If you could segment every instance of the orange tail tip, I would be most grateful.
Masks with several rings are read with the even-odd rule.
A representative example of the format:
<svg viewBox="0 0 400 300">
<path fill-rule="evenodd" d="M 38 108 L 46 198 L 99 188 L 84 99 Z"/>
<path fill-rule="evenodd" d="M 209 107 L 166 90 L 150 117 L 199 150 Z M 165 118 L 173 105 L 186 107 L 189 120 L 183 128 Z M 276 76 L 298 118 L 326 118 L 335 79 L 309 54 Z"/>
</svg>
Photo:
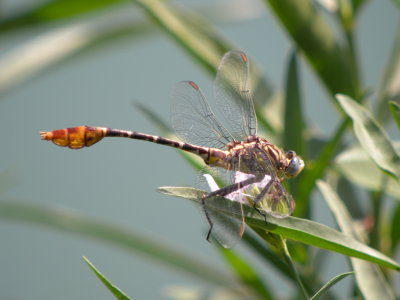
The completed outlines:
<svg viewBox="0 0 400 300">
<path fill-rule="evenodd" d="M 40 132 L 41 139 L 51 141 L 55 144 L 62 147 L 68 147 L 72 149 L 79 149 L 84 147 L 88 147 L 94 144 L 103 139 L 106 133 L 107 129 L 102 127 L 78 126 L 79 127 L 66 128 L 52 131 L 48 132 Z"/>
</svg>

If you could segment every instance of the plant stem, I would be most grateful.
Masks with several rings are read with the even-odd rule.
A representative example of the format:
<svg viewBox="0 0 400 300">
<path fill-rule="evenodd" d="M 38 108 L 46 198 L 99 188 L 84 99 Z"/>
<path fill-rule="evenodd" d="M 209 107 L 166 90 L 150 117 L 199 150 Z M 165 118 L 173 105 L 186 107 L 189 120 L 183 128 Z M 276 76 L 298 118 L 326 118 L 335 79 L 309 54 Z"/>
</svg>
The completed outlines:
<svg viewBox="0 0 400 300">
<path fill-rule="evenodd" d="M 350 122 L 350 118 L 344 118 L 341 123 L 334 134 L 334 135 L 326 145 L 322 151 L 318 158 L 308 170 L 306 169 L 304 174 L 301 179 L 299 186 L 299 192 L 297 198 L 297 210 L 296 215 L 301 216 L 307 215 L 308 201 L 310 195 L 315 185 L 316 180 L 321 178 L 336 152 L 337 149 L 341 142 L 341 138 Z"/>
<path fill-rule="evenodd" d="M 294 263 L 291 258 L 290 254 L 287 247 L 286 241 L 280 236 L 279 235 L 280 241 L 280 249 L 281 247 L 283 257 L 289 267 L 292 271 L 299 287 L 302 293 L 303 298 L 307 300 L 309 297 L 307 292 L 301 280 L 300 276 L 295 267 Z"/>
<path fill-rule="evenodd" d="M 384 192 L 386 185 L 387 181 L 387 177 L 382 177 L 381 184 L 381 188 L 379 191 L 373 192 L 371 194 L 371 201 L 373 209 L 374 225 L 371 232 L 370 237 L 370 244 L 373 248 L 379 249 L 380 242 L 380 238 L 381 210 L 383 203 L 384 196 L 385 192 Z"/>
</svg>

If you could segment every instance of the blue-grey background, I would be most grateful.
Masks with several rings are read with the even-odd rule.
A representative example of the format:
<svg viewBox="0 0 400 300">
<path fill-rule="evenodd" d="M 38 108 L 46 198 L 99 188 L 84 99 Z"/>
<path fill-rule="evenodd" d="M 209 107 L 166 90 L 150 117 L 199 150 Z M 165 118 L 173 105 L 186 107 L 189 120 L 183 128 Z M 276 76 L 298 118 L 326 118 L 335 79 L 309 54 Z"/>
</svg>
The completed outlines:
<svg viewBox="0 0 400 300">
<path fill-rule="evenodd" d="M 38 132 L 79 125 L 88 125 L 130 129 L 157 134 L 156 128 L 133 106 L 132 102 L 144 103 L 167 121 L 169 120 L 169 92 L 175 82 L 190 79 L 199 84 L 207 96 L 211 95 L 212 79 L 202 70 L 172 41 L 161 32 L 157 30 L 150 36 L 125 38 L 73 57 L 0 96 L 0 171 L 12 169 L 18 182 L 3 196 L 30 203 L 62 206 L 130 228 L 157 239 L 162 239 L 224 267 L 212 245 L 204 241 L 206 227 L 194 206 L 187 201 L 158 194 L 154 189 L 164 185 L 193 185 L 196 174 L 174 150 L 149 143 L 119 139 L 107 139 L 92 148 L 76 151 L 56 147 L 40 140 Z M 163 299 L 164 287 L 174 285 L 208 288 L 203 282 L 112 246 L 62 232 L 29 224 L 1 221 L 0 226 L 0 299 L 108 299 L 112 297 L 100 283 L 80 257 L 84 254 L 109 278 L 134 299 Z M 277 88 L 282 88 L 285 65 L 292 44 L 268 10 L 262 6 L 260 17 L 236 22 L 216 23 L 217 28 L 260 65 Z M 398 12 L 389 0 L 371 1 L 362 13 L 358 27 L 358 42 L 365 81 L 369 87 L 375 88 L 389 52 L 398 19 Z M 335 128 L 336 120 L 334 109 L 307 66 L 303 64 L 302 68 L 305 109 L 309 122 L 315 124 L 324 134 L 328 134 Z M 44 32 L 49 28 L 38 28 L 5 37 L 0 40 L 0 56 Z M 332 253 L 331 265 L 326 274 L 326 279 L 348 269 L 345 258 Z M 287 295 L 288 282 L 261 266 L 261 271 L 268 279 L 277 282 L 276 289 Z M 316 220 L 334 226 L 323 202 L 317 202 Z M 8 0 L 9 11 L 21 8 Z M 203 1 L 180 1 L 186 4 L 201 5 Z M 343 289 L 344 283 L 335 290 Z M 138 9 L 132 5 L 133 12 Z"/>
</svg>

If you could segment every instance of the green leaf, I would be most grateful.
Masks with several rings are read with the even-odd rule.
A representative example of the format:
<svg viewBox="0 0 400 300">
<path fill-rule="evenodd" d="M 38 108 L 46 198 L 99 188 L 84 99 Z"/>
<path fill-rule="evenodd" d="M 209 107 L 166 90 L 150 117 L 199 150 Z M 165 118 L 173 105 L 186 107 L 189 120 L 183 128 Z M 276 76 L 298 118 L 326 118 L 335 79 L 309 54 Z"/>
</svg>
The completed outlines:
<svg viewBox="0 0 400 300">
<path fill-rule="evenodd" d="M 192 11 L 176 5 L 172 5 L 170 2 L 155 0 L 133 0 L 134 3 L 139 5 L 163 30 L 170 35 L 196 59 L 205 67 L 215 74 L 220 60 L 224 53 L 233 48 L 211 25 L 207 23 L 199 16 Z"/>
<path fill-rule="evenodd" d="M 364 202 L 365 201 L 358 191 L 358 187 L 349 180 L 344 176 L 340 176 L 337 180 L 336 190 L 339 196 L 343 201 L 348 209 L 351 215 L 355 219 L 361 219 L 365 217 L 367 213 L 366 214 Z M 376 171 L 379 175 L 383 174 L 377 169 L 375 165 L 374 166 Z"/>
<path fill-rule="evenodd" d="M 300 182 L 299 187 L 299 192 L 296 199 L 297 203 L 295 214 L 299 216 L 307 215 L 308 202 L 310 198 L 311 193 L 314 188 L 316 181 L 323 176 L 325 170 L 329 167 L 332 160 L 337 150 L 341 144 L 341 139 L 351 119 L 346 118 L 346 119 L 342 121 L 331 138 L 330 138 L 329 142 L 325 144 L 321 152 L 318 157 L 313 163 L 312 165 L 306 165 L 304 171 L 299 177 Z"/>
<path fill-rule="evenodd" d="M 399 100 L 400 96 L 400 86 L 399 82 L 400 66 L 400 25 L 398 25 L 394 38 L 391 53 L 387 58 L 386 65 L 377 90 L 378 117 L 381 121 L 385 122 L 388 118 L 387 106 L 387 102 L 391 100 Z"/>
<path fill-rule="evenodd" d="M 304 123 L 302 109 L 302 101 L 300 87 L 300 78 L 298 72 L 298 64 L 296 51 L 293 51 L 290 56 L 286 78 L 285 95 L 284 131 L 283 136 L 283 148 L 286 150 L 293 150 L 307 161 L 305 154 Z M 300 181 L 299 178 L 295 178 L 295 179 L 288 181 L 289 189 L 291 193 L 295 195 L 298 194 L 299 185 Z"/>
<path fill-rule="evenodd" d="M 222 247 L 219 247 L 220 252 L 221 252 L 225 259 L 236 274 L 240 281 L 248 288 L 252 289 L 254 293 L 258 294 L 261 299 L 269 300 L 276 299 L 276 298 L 272 296 L 270 289 L 263 281 L 259 275 L 254 269 L 253 267 L 248 264 L 248 262 L 243 259 L 236 253 L 231 249 L 226 249 Z"/>
<path fill-rule="evenodd" d="M 338 282 L 343 279 L 349 275 L 354 274 L 354 272 L 346 272 L 348 273 L 343 273 L 334 277 L 328 282 L 315 294 L 309 299 L 312 300 L 316 300 L 320 298 L 322 296 L 334 285 Z"/>
<path fill-rule="evenodd" d="M 393 101 L 389 101 L 389 106 L 393 119 L 395 122 L 398 128 L 399 130 L 400 128 L 400 105 L 397 103 Z"/>
<path fill-rule="evenodd" d="M 264 218 L 251 207 L 245 205 L 243 206 L 246 223 L 251 227 L 259 228 L 284 237 L 310 245 L 337 252 L 345 255 L 359 258 L 385 266 L 396 270 L 400 270 L 400 265 L 388 257 L 378 251 L 367 246 L 352 238 L 322 224 L 307 220 L 293 217 L 289 217 L 282 219 L 275 218 L 268 215 Z M 199 204 L 201 198 L 205 192 L 197 189 L 185 187 L 159 187 L 158 191 L 168 195 L 187 199 L 195 202 Z M 225 198 L 216 196 L 218 197 L 211 197 L 207 203 L 207 209 L 212 209 L 220 213 L 226 214 L 241 220 L 241 216 L 236 214 L 234 211 L 240 211 L 239 207 L 233 211 L 225 208 L 234 206 L 239 204 Z"/>
<path fill-rule="evenodd" d="M 393 209 L 393 214 L 391 218 L 391 232 L 390 230 L 391 253 L 395 254 L 396 252 L 397 247 L 400 240 L 400 204 L 396 204 L 396 208 Z"/>
<path fill-rule="evenodd" d="M 381 169 L 389 174 L 398 178 L 400 177 L 400 158 L 398 154 L 395 150 L 387 134 L 372 116 L 368 110 L 350 98 L 344 95 L 336 95 L 336 97 L 345 112 L 349 115 L 353 122 L 353 129 L 360 144 L 372 159 Z"/>
<path fill-rule="evenodd" d="M 251 250 L 267 263 L 273 266 L 275 269 L 277 271 L 288 279 L 293 281 L 295 278 L 290 269 L 284 262 L 281 257 L 276 252 L 271 250 L 271 248 L 266 246 L 261 240 L 256 238 L 254 233 L 248 231 L 244 233 L 243 239 Z M 266 232 L 261 230 L 257 234 L 264 233 Z"/>
<path fill-rule="evenodd" d="M 355 271 L 356 279 L 359 288 L 366 299 L 395 299 L 394 293 L 390 288 L 381 270 L 375 265 L 357 259 L 351 258 L 352 265 Z M 354 223 L 350 215 L 342 201 L 341 201 L 337 195 L 328 184 L 322 181 L 317 182 L 318 187 L 334 216 L 339 226 L 345 235 L 358 240 L 362 240 L 359 234 L 355 229 Z"/>
<path fill-rule="evenodd" d="M 57 27 L 42 34 L 34 38 L 28 40 L 0 56 L 0 70 L 0 93 L 4 92 L 33 77 L 42 71 L 54 66 L 72 56 L 82 52 L 83 48 L 92 50 L 103 43 L 107 42 L 109 43 L 117 39 L 131 35 L 138 37 L 148 32 L 151 27 L 147 23 L 132 16 L 121 10 L 122 11 L 116 11 L 111 15 L 101 15 L 85 20 Z"/>
<path fill-rule="evenodd" d="M 25 13 L 4 21 L 0 23 L 0 32 L 18 28 L 42 24 L 49 21 L 54 21 L 72 17 L 110 7 L 123 2 L 120 0 L 104 0 L 100 1 L 96 0 L 87 0 L 83 1 L 79 0 L 51 0 Z"/>
<path fill-rule="evenodd" d="M 296 1 L 288 0 L 266 0 L 290 36 L 294 41 L 299 49 L 302 51 L 312 67 L 331 94 L 342 93 L 348 94 L 354 96 L 358 96 L 358 70 L 355 70 L 352 61 L 352 55 L 346 46 L 342 46 L 342 41 L 336 40 L 335 35 L 331 27 L 325 19 L 322 13 L 311 0 Z"/>
<path fill-rule="evenodd" d="M 351 34 L 354 28 L 354 14 L 352 2 L 351 0 L 342 0 L 338 1 L 338 13 L 341 25 L 344 31 L 344 32 L 349 33 Z"/>
<path fill-rule="evenodd" d="M 247 243 L 245 244 L 268 265 L 268 270 L 272 265 L 278 273 L 284 276 L 289 280 L 295 283 L 297 279 L 291 268 L 288 265 L 282 258 L 282 255 L 278 254 L 277 251 L 273 251 L 264 241 L 263 243 L 261 239 L 266 240 L 266 235 L 271 235 L 264 230 L 253 227 L 253 231 L 262 238 L 255 238 L 255 234 L 251 231 L 247 230 L 243 237 L 243 241 Z M 304 285 L 307 291 L 312 291 L 314 287 L 320 285 L 319 279 L 317 276 L 310 278 L 309 273 L 310 269 L 305 270 L 301 269 L 302 273 L 299 274 L 300 279 Z M 299 247 L 296 247 L 297 252 Z"/>
<path fill-rule="evenodd" d="M 101 281 L 116 298 L 120 300 L 130 300 L 130 298 L 122 291 L 117 287 L 110 282 L 101 272 L 97 270 L 95 266 L 84 256 L 83 257 L 83 258 L 96 275 Z"/>
<path fill-rule="evenodd" d="M 147 14 L 169 35 L 191 56 L 203 67 L 214 76 L 223 55 L 230 50 L 237 48 L 226 40 L 211 24 L 207 22 L 198 14 L 186 8 L 161 0 L 131 0 L 135 3 L 142 7 Z M 271 84 L 262 74 L 259 68 L 253 63 L 250 72 L 250 78 L 253 89 L 253 95 L 256 106 L 266 101 L 271 97 L 273 89 Z M 265 119 L 263 123 L 269 130 L 273 128 Z"/>
<path fill-rule="evenodd" d="M 22 203 L 15 200 L 11 202 L 5 201 L 0 201 L 0 219 L 32 223 L 46 226 L 50 228 L 62 230 L 69 233 L 74 233 L 84 237 L 89 237 L 94 238 L 104 243 L 108 243 L 122 248 L 128 251 L 136 254 L 140 254 L 147 258 L 161 263 L 174 269 L 196 277 L 212 284 L 216 284 L 224 286 L 232 286 L 236 283 L 230 275 L 222 271 L 211 263 L 200 259 L 198 255 L 192 254 L 186 249 L 182 249 L 166 244 L 168 243 L 159 238 L 153 239 L 138 233 L 133 230 L 114 225 L 108 223 L 68 209 L 52 206 L 44 206 Z"/>
<path fill-rule="evenodd" d="M 302 103 L 302 99 L 300 87 L 300 78 L 298 72 L 298 64 L 296 51 L 293 51 L 290 56 L 286 78 L 285 93 L 285 110 L 284 117 L 285 121 L 284 126 L 284 132 L 283 145 L 285 150 L 292 149 L 294 150 L 300 155 L 304 157 L 305 146 L 303 137 L 304 125 Z"/>
<path fill-rule="evenodd" d="M 358 12 L 362 7 L 362 6 L 366 4 L 368 0 L 352 0 L 353 10 L 354 10 L 354 14 L 355 16 L 357 12 L 358 14 Z"/>
<path fill-rule="evenodd" d="M 382 187 L 382 181 L 385 176 L 377 167 L 375 163 L 370 158 L 366 152 L 361 147 L 357 146 L 345 150 L 338 155 L 335 159 L 335 166 L 338 171 L 350 181 L 369 190 L 376 191 L 380 191 Z M 400 183 L 391 177 L 388 177 L 385 186 L 385 192 L 396 199 L 400 199 Z M 396 142 L 394 146 L 397 151 L 400 150 L 400 143 Z"/>
<path fill-rule="evenodd" d="M 280 235 L 274 234 L 270 234 L 271 238 L 270 239 L 274 240 L 275 243 L 278 244 L 278 249 L 280 249 L 287 264 L 291 269 L 296 279 L 297 284 L 301 293 L 299 293 L 305 300 L 309 299 L 309 296 L 307 291 L 304 286 L 299 274 L 296 268 L 296 266 L 291 256 L 287 246 L 286 239 L 282 238 L 282 236 Z"/>
</svg>

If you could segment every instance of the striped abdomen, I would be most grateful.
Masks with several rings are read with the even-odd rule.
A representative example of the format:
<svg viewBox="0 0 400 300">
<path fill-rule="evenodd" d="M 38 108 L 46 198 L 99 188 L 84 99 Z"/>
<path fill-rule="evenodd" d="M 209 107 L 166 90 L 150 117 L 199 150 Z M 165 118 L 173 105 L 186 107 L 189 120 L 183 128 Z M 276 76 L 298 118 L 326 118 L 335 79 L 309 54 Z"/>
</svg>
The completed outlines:
<svg viewBox="0 0 400 300">
<path fill-rule="evenodd" d="M 134 131 L 130 131 L 100 127 L 80 126 L 76 127 L 61 129 L 48 132 L 40 132 L 41 138 L 44 140 L 48 140 L 59 146 L 66 147 L 73 149 L 78 149 L 91 146 L 106 137 L 121 137 L 147 141 L 180 149 L 197 155 L 204 159 L 207 164 L 213 164 L 216 160 L 224 159 L 226 155 L 225 151 L 217 149 L 198 146 L 169 139 L 158 136 L 146 134 Z"/>
</svg>

